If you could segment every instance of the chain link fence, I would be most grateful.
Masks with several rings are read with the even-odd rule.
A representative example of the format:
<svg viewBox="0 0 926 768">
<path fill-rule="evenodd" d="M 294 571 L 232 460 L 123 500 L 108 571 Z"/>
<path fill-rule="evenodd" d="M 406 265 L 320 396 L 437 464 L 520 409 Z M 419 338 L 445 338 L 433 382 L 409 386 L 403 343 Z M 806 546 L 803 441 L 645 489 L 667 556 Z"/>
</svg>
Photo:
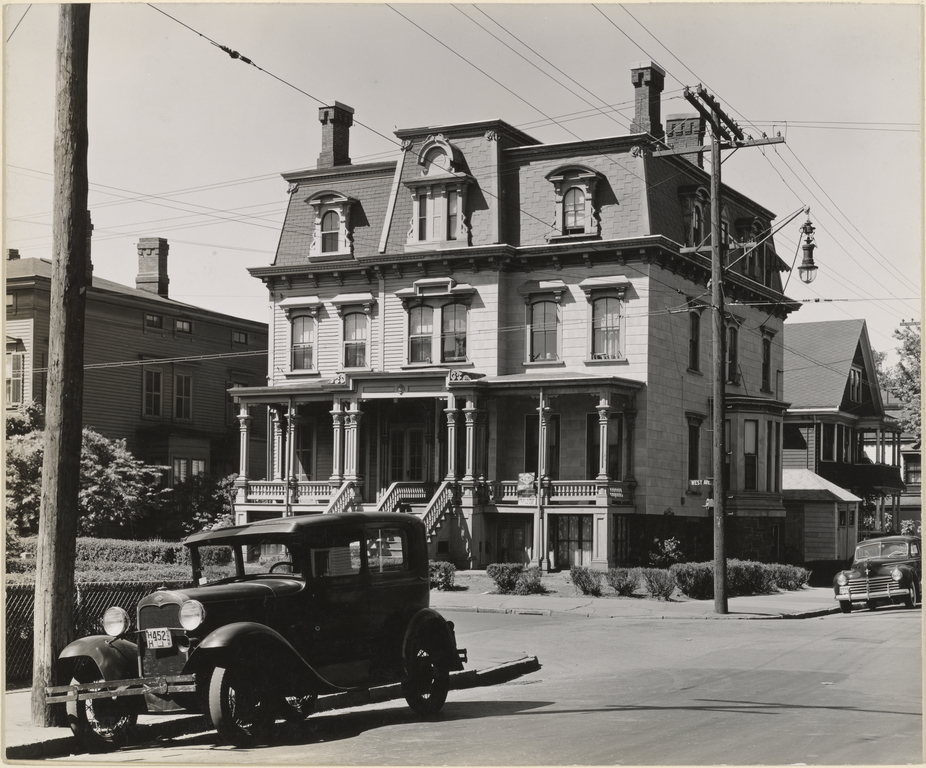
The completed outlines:
<svg viewBox="0 0 926 768">
<path fill-rule="evenodd" d="M 122 607 L 130 616 L 135 617 L 137 603 L 145 596 L 162 586 L 172 590 L 188 586 L 188 581 L 165 582 L 161 581 L 128 582 L 124 581 L 79 583 L 75 585 L 75 638 L 93 634 L 102 634 L 102 616 L 106 609 L 113 606 Z M 6 634 L 5 638 L 6 678 L 6 689 L 29 687 L 32 682 L 35 588 L 34 584 L 6 585 Z"/>
</svg>

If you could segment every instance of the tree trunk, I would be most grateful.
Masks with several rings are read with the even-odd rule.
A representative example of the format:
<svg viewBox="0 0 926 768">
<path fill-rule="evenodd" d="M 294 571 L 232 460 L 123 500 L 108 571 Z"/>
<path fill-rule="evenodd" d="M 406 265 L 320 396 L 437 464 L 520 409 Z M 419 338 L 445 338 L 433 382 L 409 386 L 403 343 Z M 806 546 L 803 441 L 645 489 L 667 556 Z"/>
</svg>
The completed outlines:
<svg viewBox="0 0 926 768">
<path fill-rule="evenodd" d="M 45 686 L 56 684 L 57 656 L 74 635 L 74 590 L 82 421 L 84 319 L 88 266 L 87 243 L 87 83 L 90 4 L 61 4 L 59 15 L 56 90 L 56 127 L 54 152 L 53 259 L 50 306 L 47 403 L 42 491 L 37 548 L 33 677 L 31 708 L 33 726 L 54 725 L 52 714 L 46 703 Z"/>
</svg>

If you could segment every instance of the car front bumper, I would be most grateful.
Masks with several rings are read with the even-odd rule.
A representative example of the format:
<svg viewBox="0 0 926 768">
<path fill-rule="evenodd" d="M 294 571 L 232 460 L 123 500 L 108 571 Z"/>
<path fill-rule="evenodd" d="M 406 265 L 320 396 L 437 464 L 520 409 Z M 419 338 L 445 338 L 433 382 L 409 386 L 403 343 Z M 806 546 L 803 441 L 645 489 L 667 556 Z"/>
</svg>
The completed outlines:
<svg viewBox="0 0 926 768">
<path fill-rule="evenodd" d="M 909 596 L 911 592 L 910 588 L 890 585 L 873 587 L 866 589 L 847 585 L 839 587 L 839 593 L 834 596 L 836 600 L 842 602 L 864 602 L 872 600 L 899 598 Z"/>
<path fill-rule="evenodd" d="M 115 680 L 47 687 L 46 692 L 46 703 L 50 704 L 102 698 L 112 698 L 150 694 L 169 696 L 176 693 L 193 693 L 196 689 L 196 675 L 188 674 L 119 680 Z"/>
</svg>

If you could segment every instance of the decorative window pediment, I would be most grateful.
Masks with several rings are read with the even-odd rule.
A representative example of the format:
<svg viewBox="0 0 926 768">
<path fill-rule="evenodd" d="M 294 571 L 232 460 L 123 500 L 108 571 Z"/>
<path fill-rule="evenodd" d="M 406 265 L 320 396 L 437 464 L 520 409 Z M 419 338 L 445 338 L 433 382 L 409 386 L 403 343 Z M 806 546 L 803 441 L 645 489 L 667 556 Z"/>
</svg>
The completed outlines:
<svg viewBox="0 0 926 768">
<path fill-rule="evenodd" d="M 542 294 L 547 294 L 552 298 L 555 303 L 560 304 L 563 296 L 567 289 L 566 284 L 561 280 L 556 279 L 552 280 L 534 280 L 528 281 L 520 285 L 517 290 L 526 304 L 530 304 L 533 299 L 540 298 Z"/>
<path fill-rule="evenodd" d="M 584 166 L 572 165 L 560 167 L 545 176 L 554 187 L 554 233 L 547 238 L 553 240 L 564 238 L 587 238 L 600 236 L 600 223 L 595 202 L 595 192 L 600 176 L 597 172 Z"/>
<path fill-rule="evenodd" d="M 297 296 L 287 298 L 280 301 L 278 305 L 283 311 L 289 320 L 296 314 L 307 314 L 313 317 L 317 317 L 318 312 L 323 303 L 318 296 Z"/>
<path fill-rule="evenodd" d="M 343 316 L 349 309 L 362 309 L 363 313 L 369 316 L 372 312 L 372 308 L 376 305 L 376 300 L 371 293 L 367 292 L 362 293 L 344 294 L 340 294 L 331 299 L 331 303 L 335 308 L 339 316 Z"/>
<path fill-rule="evenodd" d="M 402 289 L 395 292 L 396 296 L 401 299 L 407 309 L 410 302 L 430 298 L 451 298 L 469 305 L 476 290 L 471 284 L 457 284 L 452 277 L 443 277 L 441 278 L 426 278 L 415 281 L 411 288 Z"/>
<path fill-rule="evenodd" d="M 353 244 L 353 235 L 350 223 L 351 208 L 358 200 L 333 190 L 325 190 L 316 193 L 306 199 L 306 203 L 313 207 L 315 213 L 313 235 L 309 256 L 310 261 L 315 261 L 347 257 L 352 256 Z"/>
<path fill-rule="evenodd" d="M 613 292 L 618 298 L 623 299 L 627 290 L 631 285 L 630 281 L 626 276 L 620 275 L 615 276 L 604 276 L 584 279 L 579 283 L 579 287 L 583 290 L 587 298 L 591 299 L 593 295 L 608 291 Z"/>
</svg>

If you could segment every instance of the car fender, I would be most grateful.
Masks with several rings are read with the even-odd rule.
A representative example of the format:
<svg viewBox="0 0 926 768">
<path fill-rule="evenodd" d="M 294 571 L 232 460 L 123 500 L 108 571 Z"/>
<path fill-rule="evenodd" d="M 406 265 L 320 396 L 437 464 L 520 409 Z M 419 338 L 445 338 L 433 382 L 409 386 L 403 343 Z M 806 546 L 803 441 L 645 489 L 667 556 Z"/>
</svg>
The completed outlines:
<svg viewBox="0 0 926 768">
<path fill-rule="evenodd" d="M 208 667 L 242 664 L 253 670 L 255 676 L 267 675 L 270 679 L 282 682 L 291 682 L 295 676 L 317 694 L 340 692 L 347 689 L 332 684 L 318 674 L 286 638 L 274 629 L 256 622 L 236 622 L 219 627 L 202 640 L 190 662 L 190 669 L 197 670 Z"/>
<path fill-rule="evenodd" d="M 412 617 L 407 626 L 403 643 L 403 659 L 409 659 L 417 637 L 422 633 L 428 633 L 436 636 L 444 649 L 448 660 L 450 669 L 455 671 L 464 669 L 458 653 L 452 622 L 447 621 L 436 610 L 429 608 L 423 608 L 416 612 Z"/>
<path fill-rule="evenodd" d="M 95 635 L 81 638 L 71 643 L 63 649 L 59 655 L 58 677 L 60 684 L 69 684 L 81 659 L 88 659 L 96 665 L 105 680 L 131 679 L 138 676 L 138 645 L 123 638 L 115 638 L 105 635 Z"/>
</svg>

